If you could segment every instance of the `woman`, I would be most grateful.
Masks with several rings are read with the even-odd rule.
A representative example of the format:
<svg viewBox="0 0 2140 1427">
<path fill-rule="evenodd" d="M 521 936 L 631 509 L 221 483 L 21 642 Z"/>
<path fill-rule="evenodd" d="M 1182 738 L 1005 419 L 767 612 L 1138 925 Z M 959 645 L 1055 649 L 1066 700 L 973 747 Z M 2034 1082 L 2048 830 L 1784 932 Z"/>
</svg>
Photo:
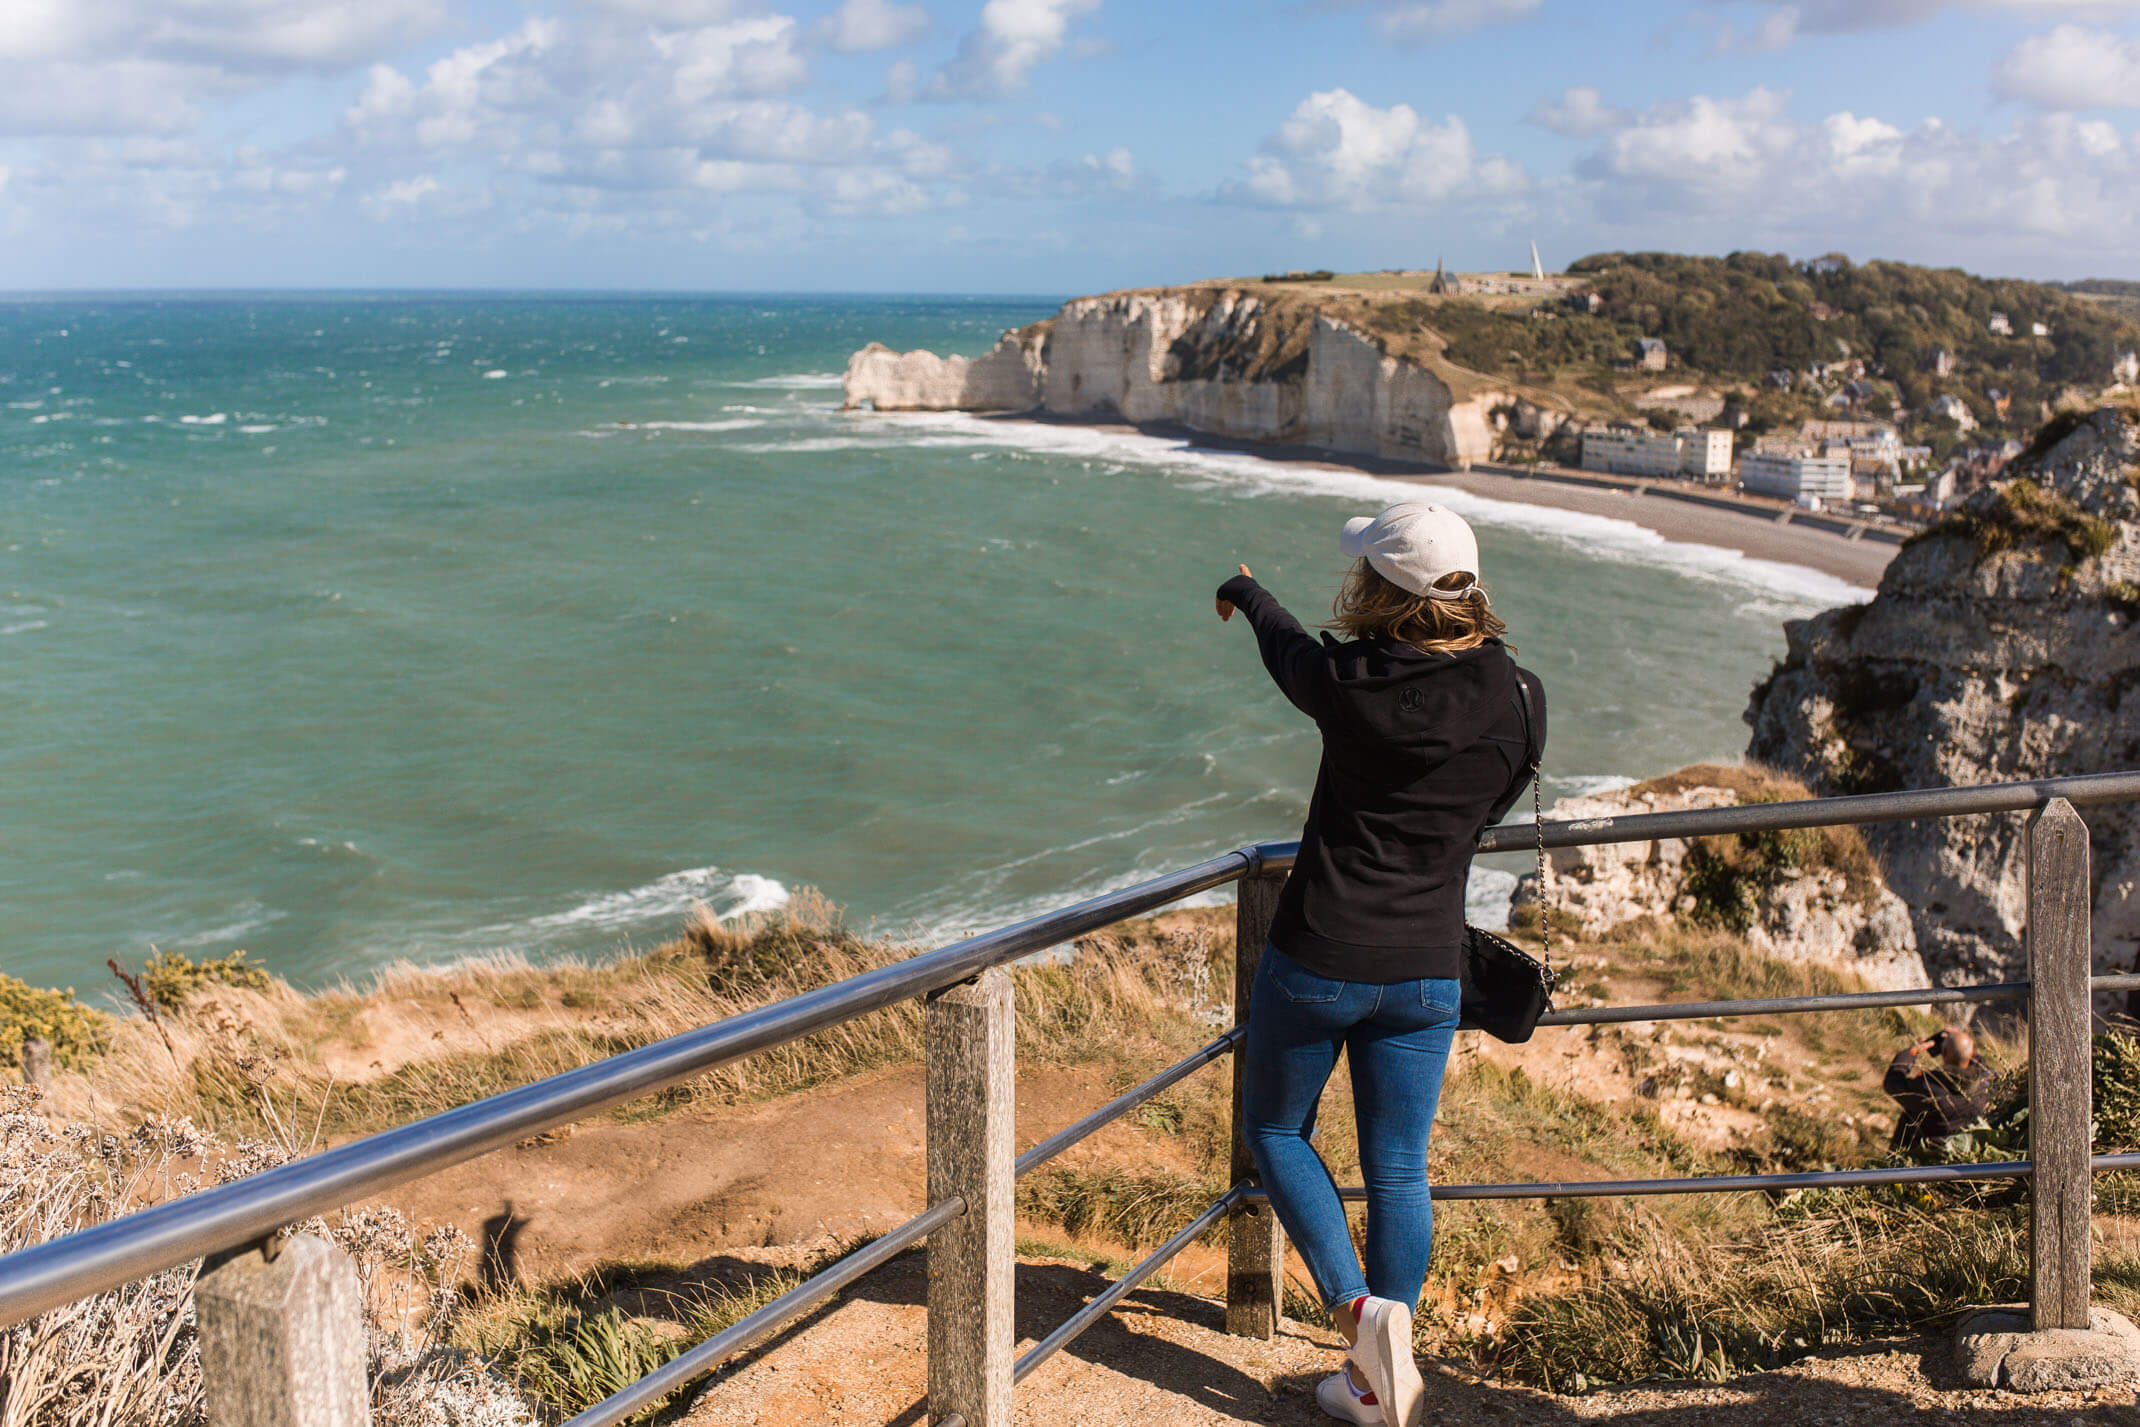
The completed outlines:
<svg viewBox="0 0 2140 1427">
<path fill-rule="evenodd" d="M 1423 1383 L 1411 1353 L 1411 1323 L 1428 1262 L 1432 1211 L 1426 1175 L 1427 1142 L 1459 1012 L 1466 879 L 1476 840 L 1519 796 L 1544 745 L 1544 690 L 1514 663 L 1480 580 L 1476 537 L 1457 514 L 1416 499 L 1346 523 L 1339 546 L 1356 561 L 1334 606 L 1333 624 L 1347 639 L 1313 638 L 1243 567 L 1216 594 L 1222 621 L 1239 608 L 1254 630 L 1265 666 L 1286 697 L 1319 726 L 1324 748 L 1306 823 L 1254 981 L 1245 1047 L 1244 1126 L 1265 1189 L 1349 1347 L 1345 1368 L 1318 1385 L 1318 1403 L 1340 1421 L 1414 1427 L 1422 1411 Z M 1368 1205 L 1364 1268 L 1354 1249 L 1336 1185 L 1310 1141 L 1317 1102 L 1342 1047 L 1348 1056 Z"/>
</svg>

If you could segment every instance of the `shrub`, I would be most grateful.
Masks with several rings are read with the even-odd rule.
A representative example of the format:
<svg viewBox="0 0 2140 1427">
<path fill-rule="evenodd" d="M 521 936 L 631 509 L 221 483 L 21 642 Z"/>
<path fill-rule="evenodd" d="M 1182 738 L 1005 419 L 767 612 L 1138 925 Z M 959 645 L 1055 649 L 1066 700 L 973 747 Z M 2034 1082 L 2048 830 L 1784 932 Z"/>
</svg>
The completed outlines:
<svg viewBox="0 0 2140 1427">
<path fill-rule="evenodd" d="M 19 1059 L 24 1040 L 41 1038 L 52 1045 L 55 1059 L 64 1066 L 77 1066 L 108 1048 L 114 1017 L 80 1002 L 72 990 L 40 989 L 0 972 L 0 1064 L 14 1065 Z"/>
<path fill-rule="evenodd" d="M 268 993 L 276 983 L 263 967 L 247 960 L 247 952 L 241 948 L 224 957 L 196 962 L 177 952 L 155 951 L 146 963 L 140 983 L 150 999 L 162 1009 L 175 1012 L 183 1008 L 193 996 L 214 985 Z"/>
<path fill-rule="evenodd" d="M 1911 538 L 1910 543 L 1941 536 L 1960 536 L 1973 542 L 1980 560 L 2002 552 L 2049 545 L 2063 550 L 2067 558 L 2063 570 L 2068 576 L 2075 566 L 2105 554 L 2117 537 L 2112 523 L 2086 514 L 2070 501 L 2023 476 L 1971 500 L 1937 524 Z"/>
</svg>

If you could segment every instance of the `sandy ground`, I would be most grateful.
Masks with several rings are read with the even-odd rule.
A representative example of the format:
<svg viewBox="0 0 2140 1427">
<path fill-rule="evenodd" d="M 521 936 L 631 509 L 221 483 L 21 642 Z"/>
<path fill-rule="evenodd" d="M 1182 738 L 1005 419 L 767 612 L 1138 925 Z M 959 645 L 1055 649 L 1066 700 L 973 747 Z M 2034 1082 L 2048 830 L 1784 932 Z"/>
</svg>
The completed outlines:
<svg viewBox="0 0 2140 1427">
<path fill-rule="evenodd" d="M 1739 551 L 1753 558 L 1811 568 L 1870 590 L 1900 547 L 1873 540 L 1853 541 L 1835 533 L 1803 525 L 1781 525 L 1764 518 L 1665 498 L 1480 472 L 1412 476 L 1408 479 L 1451 485 L 1484 497 L 1630 520 L 1673 541 L 1708 545 Z"/>
<path fill-rule="evenodd" d="M 1482 1382 L 1454 1365 L 1428 1363 L 1428 1424 L 1536 1424 L 1553 1427 L 1599 1422 L 1634 1427 L 1694 1427 L 1746 1423 L 1769 1427 L 1892 1427 L 1966 1423 L 1968 1427 L 2140 1427 L 2132 1390 L 2025 1398 L 1963 1387 L 1941 1339 L 1906 1339 L 1837 1349 L 1779 1371 L 1718 1384 L 1619 1388 L 1573 1398 Z M 1218 1301 L 1167 1287 L 1149 1287 L 1038 1368 L 1018 1389 L 1015 1421 L 1023 1427 L 1116 1427 L 1121 1424 L 1197 1427 L 1222 1423 L 1327 1424 L 1313 1399 L 1315 1383 L 1338 1362 L 1336 1337 L 1289 1321 L 1269 1342 L 1229 1337 Z M 689 1427 L 887 1423 L 915 1427 L 924 1422 L 924 1267 L 920 1254 L 908 1254 L 880 1271 L 848 1297 L 739 1360 L 695 1395 L 681 1421 Z M 1021 1353 L 1104 1286 L 1105 1278 L 1079 1264 L 1030 1260 L 1019 1268 L 1017 1326 Z"/>
</svg>

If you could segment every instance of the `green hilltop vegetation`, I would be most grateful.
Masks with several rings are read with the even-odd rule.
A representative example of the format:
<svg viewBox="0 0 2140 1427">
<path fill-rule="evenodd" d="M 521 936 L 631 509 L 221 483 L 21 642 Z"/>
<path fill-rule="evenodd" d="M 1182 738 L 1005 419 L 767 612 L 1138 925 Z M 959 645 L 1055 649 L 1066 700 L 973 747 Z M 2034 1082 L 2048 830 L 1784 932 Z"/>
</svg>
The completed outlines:
<svg viewBox="0 0 2140 1427">
<path fill-rule="evenodd" d="M 1721 257 L 1619 252 L 1590 255 L 1569 265 L 1570 291 L 1597 294 L 1595 312 L 1554 299 L 1428 295 L 1423 274 L 1312 275 L 1327 300 L 1359 299 L 1357 314 L 1392 351 L 1410 351 L 1428 330 L 1444 341 L 1446 361 L 1495 378 L 1557 392 L 1584 409 L 1630 414 L 1627 399 L 1646 387 L 1689 383 L 1713 389 L 1747 414 L 1751 432 L 1786 428 L 1812 417 L 1899 419 L 1907 435 L 1941 449 L 1957 445 L 1956 425 L 1928 410 L 1941 395 L 1955 395 L 1989 433 L 2026 438 L 2052 410 L 2102 391 L 2120 354 L 2140 349 L 2140 283 L 2094 280 L 2062 286 L 1884 261 L 1857 263 L 1837 254 L 1799 262 L 1784 255 L 1743 252 Z M 1667 373 L 1629 372 L 1635 342 L 1646 336 L 1665 342 L 1673 364 Z M 1852 377 L 1869 387 L 1848 410 L 1824 405 L 1825 398 Z M 1809 374 L 1816 364 L 1845 364 L 1861 360 L 1864 372 Z M 2006 314 L 2011 335 L 1992 330 L 1993 313 Z M 1281 290 L 1308 278 L 1305 273 L 1269 281 Z M 1788 390 L 1769 381 L 1780 371 L 1794 374 Z M 1950 354 L 1945 375 L 1938 370 L 1941 352 Z"/>
</svg>

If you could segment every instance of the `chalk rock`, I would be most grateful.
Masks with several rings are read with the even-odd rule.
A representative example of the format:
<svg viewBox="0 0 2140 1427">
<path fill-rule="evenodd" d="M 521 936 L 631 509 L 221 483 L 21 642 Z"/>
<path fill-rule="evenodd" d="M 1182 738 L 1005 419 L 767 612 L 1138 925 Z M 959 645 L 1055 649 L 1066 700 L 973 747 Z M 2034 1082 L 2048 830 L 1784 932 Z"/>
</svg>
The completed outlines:
<svg viewBox="0 0 2140 1427">
<path fill-rule="evenodd" d="M 988 354 L 972 361 L 922 352 L 897 353 L 874 342 L 851 357 L 845 378 L 846 406 L 881 409 L 1029 411 L 1143 425 L 1179 426 L 1222 437 L 1457 467 L 1492 455 L 1494 410 L 1514 402 L 1511 394 L 1490 389 L 1456 394 L 1442 377 L 1415 362 L 1389 354 L 1368 334 L 1308 305 L 1273 303 L 1240 289 L 1201 288 L 1112 294 L 1072 300 L 1050 319 L 1004 335 Z M 1544 428 L 1560 417 L 1536 410 L 1527 419 L 1518 406 L 1516 421 Z"/>
<path fill-rule="evenodd" d="M 1906 904 L 1884 885 L 1854 892 L 1839 871 L 1811 865 L 1781 878 L 1758 897 L 1743 937 L 1752 949 L 1788 960 L 1824 963 L 1854 972 L 1876 989 L 1910 989 L 1929 985 Z M 1691 844 L 1682 839 L 1656 839 L 1548 851 L 1545 902 L 1561 917 L 1574 919 L 1585 937 L 1597 937 L 1645 916 L 1682 920 L 1696 909 L 1686 864 Z M 1730 788 L 1695 784 L 1668 791 L 1634 789 L 1557 801 L 1547 812 L 1547 821 L 1582 820 L 1736 804 L 1739 795 Z M 1540 901 L 1536 873 L 1524 873 L 1512 898 L 1517 906 Z"/>
<path fill-rule="evenodd" d="M 2140 416 L 2107 409 L 2056 419 L 2009 469 L 2010 480 L 1971 496 L 1957 517 L 1908 543 L 1889 565 L 1874 600 L 1787 624 L 1787 653 L 1752 696 L 1750 755 L 1830 794 L 2140 769 Z M 2025 977 L 2023 816 L 2015 814 L 1867 826 L 1864 835 L 1911 914 L 1924 963 L 1942 985 Z M 2093 959 L 2097 973 L 2129 970 L 2140 948 L 2140 810 L 2131 804 L 2082 808 L 2090 827 L 2094 878 Z"/>
</svg>

